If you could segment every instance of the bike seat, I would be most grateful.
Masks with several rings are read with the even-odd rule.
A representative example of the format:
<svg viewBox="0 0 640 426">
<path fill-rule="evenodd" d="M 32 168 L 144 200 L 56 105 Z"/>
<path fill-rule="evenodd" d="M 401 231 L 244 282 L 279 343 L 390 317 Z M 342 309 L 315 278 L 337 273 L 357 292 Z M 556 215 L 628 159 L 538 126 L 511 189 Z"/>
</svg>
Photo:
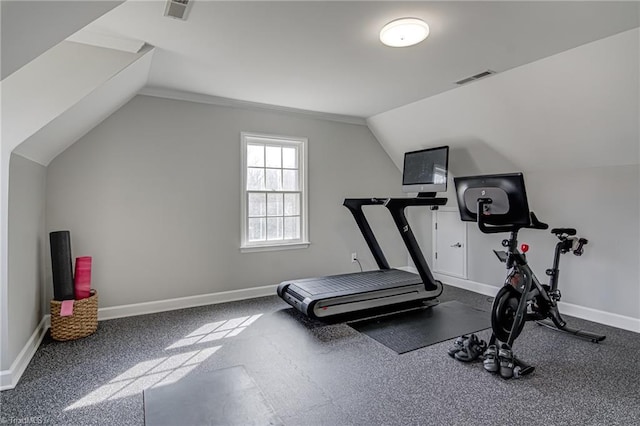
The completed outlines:
<svg viewBox="0 0 640 426">
<path fill-rule="evenodd" d="M 553 228 L 551 231 L 552 234 L 559 235 L 565 234 L 569 236 L 573 236 L 576 235 L 576 229 L 572 228 Z"/>
</svg>

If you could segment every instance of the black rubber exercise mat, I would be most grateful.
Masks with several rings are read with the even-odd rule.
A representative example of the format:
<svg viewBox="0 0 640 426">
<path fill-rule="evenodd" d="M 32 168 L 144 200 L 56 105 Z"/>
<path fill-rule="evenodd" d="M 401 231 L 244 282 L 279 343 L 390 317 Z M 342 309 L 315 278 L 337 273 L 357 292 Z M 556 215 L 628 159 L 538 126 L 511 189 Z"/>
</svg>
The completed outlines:
<svg viewBox="0 0 640 426">
<path fill-rule="evenodd" d="M 74 282 L 71 251 L 70 231 L 56 231 L 50 233 L 50 242 L 52 269 L 52 278 L 54 290 L 54 299 L 59 301 L 64 300 L 70 300 L 74 299 Z"/>
<path fill-rule="evenodd" d="M 457 301 L 448 301 L 432 307 L 413 310 L 347 323 L 354 329 L 376 340 L 399 354 L 408 352 L 466 334 L 477 332 L 491 327 L 489 313 L 472 307 Z"/>
<path fill-rule="evenodd" d="M 282 421 L 277 416 L 243 366 L 237 366 L 219 370 L 190 375 L 172 384 L 143 390 L 145 426 L 165 425 L 169 426 L 234 425 L 283 425 Z"/>
</svg>

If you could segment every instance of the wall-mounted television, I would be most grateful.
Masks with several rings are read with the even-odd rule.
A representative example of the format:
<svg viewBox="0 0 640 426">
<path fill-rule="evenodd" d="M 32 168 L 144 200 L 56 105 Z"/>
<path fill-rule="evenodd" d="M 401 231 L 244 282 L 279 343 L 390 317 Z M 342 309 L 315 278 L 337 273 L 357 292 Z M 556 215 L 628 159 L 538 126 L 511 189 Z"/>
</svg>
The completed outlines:
<svg viewBox="0 0 640 426">
<path fill-rule="evenodd" d="M 405 153 L 404 160 L 402 190 L 409 193 L 418 192 L 420 196 L 434 196 L 436 192 L 446 192 L 447 187 L 449 146 L 442 146 L 441 147 L 431 148 L 415 151 Z"/>
</svg>

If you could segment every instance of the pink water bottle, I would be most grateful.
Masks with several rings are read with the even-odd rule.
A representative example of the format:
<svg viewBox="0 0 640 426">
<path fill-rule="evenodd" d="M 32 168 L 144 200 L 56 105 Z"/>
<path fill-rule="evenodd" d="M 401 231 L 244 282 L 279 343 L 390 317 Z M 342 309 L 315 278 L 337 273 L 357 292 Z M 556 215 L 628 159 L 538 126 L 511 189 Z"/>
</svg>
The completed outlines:
<svg viewBox="0 0 640 426">
<path fill-rule="evenodd" d="M 74 283 L 75 297 L 76 300 L 87 298 L 90 296 L 91 279 L 92 256 L 84 256 L 76 258 Z"/>
</svg>

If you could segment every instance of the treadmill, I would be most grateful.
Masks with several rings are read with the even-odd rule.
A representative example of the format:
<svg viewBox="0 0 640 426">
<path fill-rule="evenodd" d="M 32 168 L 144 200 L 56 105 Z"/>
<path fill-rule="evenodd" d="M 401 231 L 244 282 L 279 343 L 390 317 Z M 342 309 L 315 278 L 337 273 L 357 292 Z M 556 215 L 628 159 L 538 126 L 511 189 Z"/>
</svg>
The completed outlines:
<svg viewBox="0 0 640 426">
<path fill-rule="evenodd" d="M 380 270 L 284 281 L 277 287 L 277 294 L 290 305 L 309 317 L 319 319 L 381 307 L 419 301 L 432 301 L 433 306 L 438 303 L 434 300 L 442 293 L 443 287 L 441 282 L 435 280 L 426 262 L 405 215 L 405 208 L 409 206 L 430 206 L 433 210 L 447 202 L 447 198 L 435 198 L 435 192 L 420 192 L 417 198 L 346 198 L 343 204 L 352 214 Z M 363 212 L 362 206 L 379 205 L 387 208 L 418 271 L 418 275 L 403 270 L 391 268 L 388 263 Z M 448 146 L 405 153 L 405 165 L 403 173 L 403 190 L 411 190 L 417 187 L 409 182 L 413 180 L 421 182 L 417 189 L 436 189 L 446 192 L 446 171 L 448 160 Z M 438 185 L 428 185 L 423 182 L 433 182 L 433 156 L 439 159 L 439 172 Z M 418 174 L 413 178 L 410 173 L 416 164 L 424 171 L 424 163 L 430 164 L 428 176 Z M 442 171 L 444 169 L 444 184 L 442 184 Z"/>
<path fill-rule="evenodd" d="M 397 198 L 345 199 L 343 205 L 350 210 L 380 270 L 285 281 L 278 286 L 277 293 L 281 298 L 307 316 L 317 319 L 374 308 L 403 303 L 436 299 L 442 293 L 442 284 L 435 280 L 426 262 L 404 213 L 405 208 L 409 206 L 436 206 L 446 204 L 447 198 Z M 418 271 L 419 275 L 390 267 L 362 210 L 364 205 L 383 205 L 389 210 Z"/>
</svg>

